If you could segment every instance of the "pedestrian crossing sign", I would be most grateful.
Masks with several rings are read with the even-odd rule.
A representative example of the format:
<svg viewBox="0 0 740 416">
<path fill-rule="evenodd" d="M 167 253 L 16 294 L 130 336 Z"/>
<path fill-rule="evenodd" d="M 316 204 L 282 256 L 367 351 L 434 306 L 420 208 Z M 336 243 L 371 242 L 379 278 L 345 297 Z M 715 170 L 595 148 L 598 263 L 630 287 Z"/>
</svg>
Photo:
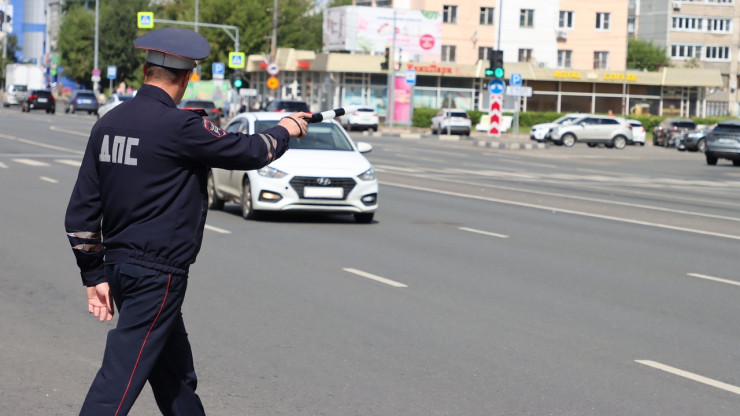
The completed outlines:
<svg viewBox="0 0 740 416">
<path fill-rule="evenodd" d="M 154 16 L 153 12 L 137 12 L 137 24 L 138 28 L 145 29 L 150 29 L 154 28 Z"/>
<path fill-rule="evenodd" d="M 229 65 L 228 63 L 229 68 L 245 68 L 246 56 L 244 52 L 229 52 Z"/>
</svg>

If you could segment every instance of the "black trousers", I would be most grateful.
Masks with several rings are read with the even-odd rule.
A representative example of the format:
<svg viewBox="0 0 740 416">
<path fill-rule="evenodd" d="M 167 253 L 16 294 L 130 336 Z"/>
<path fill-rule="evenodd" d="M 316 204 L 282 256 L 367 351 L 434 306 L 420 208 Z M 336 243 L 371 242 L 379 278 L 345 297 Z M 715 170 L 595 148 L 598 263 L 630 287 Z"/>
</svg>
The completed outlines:
<svg viewBox="0 0 740 416">
<path fill-rule="evenodd" d="M 116 328 L 109 331 L 102 364 L 91 386 L 80 413 L 81 416 L 118 416 L 127 415 L 146 382 L 149 382 L 160 410 L 165 416 L 200 416 L 205 415 L 201 402 L 196 393 L 197 380 L 193 365 L 192 353 L 182 318 L 181 309 L 187 286 L 187 276 L 172 275 L 130 264 L 105 265 L 106 276 L 118 311 L 118 320 Z"/>
</svg>

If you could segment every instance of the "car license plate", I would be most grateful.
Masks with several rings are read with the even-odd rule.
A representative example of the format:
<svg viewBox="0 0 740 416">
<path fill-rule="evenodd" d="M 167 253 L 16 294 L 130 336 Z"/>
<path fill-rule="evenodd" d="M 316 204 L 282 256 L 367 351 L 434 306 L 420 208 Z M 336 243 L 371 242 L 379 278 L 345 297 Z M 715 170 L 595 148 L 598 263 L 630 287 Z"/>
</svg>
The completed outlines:
<svg viewBox="0 0 740 416">
<path fill-rule="evenodd" d="M 736 140 L 735 139 L 727 138 L 721 138 L 717 141 L 721 144 L 735 144 L 736 142 Z"/>
<path fill-rule="evenodd" d="M 45 98 L 38 98 L 38 102 L 41 103 L 46 103 L 48 100 Z"/>
<path fill-rule="evenodd" d="M 339 199 L 343 198 L 343 188 L 337 187 L 304 187 L 304 197 L 309 198 L 334 198 Z"/>
</svg>

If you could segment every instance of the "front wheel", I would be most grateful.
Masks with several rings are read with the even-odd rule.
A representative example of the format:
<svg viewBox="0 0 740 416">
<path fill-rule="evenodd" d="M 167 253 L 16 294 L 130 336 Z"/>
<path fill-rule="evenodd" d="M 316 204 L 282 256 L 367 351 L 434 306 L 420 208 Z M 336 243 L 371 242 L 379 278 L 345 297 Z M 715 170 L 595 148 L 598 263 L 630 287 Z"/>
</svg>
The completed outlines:
<svg viewBox="0 0 740 416">
<path fill-rule="evenodd" d="M 617 149 L 624 149 L 626 145 L 626 137 L 620 135 L 615 137 L 612 140 L 612 145 Z"/>
<path fill-rule="evenodd" d="M 212 171 L 208 173 L 207 183 L 208 208 L 218 210 L 222 209 L 224 205 L 224 200 L 218 198 L 216 191 L 215 184 Z"/>
<path fill-rule="evenodd" d="M 356 213 L 358 214 L 354 214 L 355 221 L 358 223 L 368 224 L 372 222 L 374 217 L 374 213 Z"/>
<path fill-rule="evenodd" d="M 588 144 L 587 142 L 587 146 L 593 148 L 598 146 L 598 144 L 597 143 L 593 143 L 589 142 Z"/>
<path fill-rule="evenodd" d="M 242 187 L 241 202 L 242 214 L 243 218 L 248 219 L 255 219 L 256 215 L 252 202 L 252 195 L 250 182 L 248 177 L 245 176 Z"/>
<path fill-rule="evenodd" d="M 576 137 L 572 134 L 565 134 L 561 139 L 561 143 L 566 147 L 573 147 L 576 141 Z"/>
</svg>

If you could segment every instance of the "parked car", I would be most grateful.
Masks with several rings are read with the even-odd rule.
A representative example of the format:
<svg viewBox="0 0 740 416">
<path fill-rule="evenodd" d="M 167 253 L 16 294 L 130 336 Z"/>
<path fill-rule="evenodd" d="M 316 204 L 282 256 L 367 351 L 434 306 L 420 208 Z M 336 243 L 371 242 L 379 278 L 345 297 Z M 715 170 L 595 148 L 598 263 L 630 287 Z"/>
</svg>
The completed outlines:
<svg viewBox="0 0 740 416">
<path fill-rule="evenodd" d="M 55 114 L 55 99 L 50 90 L 33 90 L 28 95 L 25 101 L 22 102 L 21 109 L 24 112 L 29 112 L 32 110 L 44 110 L 48 114 Z"/>
<path fill-rule="evenodd" d="M 716 125 L 700 128 L 687 132 L 680 136 L 676 144 L 677 151 L 691 151 L 704 153 L 706 148 L 706 136 Z"/>
<path fill-rule="evenodd" d="M 123 94 L 113 93 L 109 97 L 105 103 L 99 107 L 98 113 L 101 117 L 109 111 L 124 102 L 134 97 L 134 95 L 127 95 Z"/>
<path fill-rule="evenodd" d="M 633 138 L 628 144 L 638 144 L 644 147 L 646 136 L 646 131 L 642 123 L 638 120 L 630 119 L 625 120 L 632 126 L 632 130 Z"/>
<path fill-rule="evenodd" d="M 183 100 L 178 104 L 178 108 L 185 110 L 202 110 L 207 114 L 203 116 L 217 126 L 221 126 L 221 118 L 223 113 L 221 109 L 217 107 L 213 101 L 191 99 L 189 100 Z"/>
<path fill-rule="evenodd" d="M 471 129 L 471 120 L 466 111 L 452 108 L 443 108 L 431 118 L 431 130 L 432 134 L 439 134 L 444 133 L 457 134 L 469 136 Z"/>
<path fill-rule="evenodd" d="M 375 110 L 375 109 L 367 107 L 358 107 L 357 112 L 346 115 L 340 117 L 340 123 L 349 131 L 356 129 L 370 129 L 374 131 L 378 131 L 379 117 Z"/>
<path fill-rule="evenodd" d="M 676 141 L 680 136 L 688 131 L 696 130 L 696 126 L 695 122 L 689 119 L 678 119 L 668 118 L 663 121 L 653 129 L 653 145 L 659 146 L 672 147 L 676 145 Z"/>
<path fill-rule="evenodd" d="M 627 143 L 633 140 L 632 127 L 625 119 L 618 117 L 592 115 L 588 115 L 575 120 L 568 124 L 559 126 L 553 129 L 550 134 L 551 139 L 554 143 L 567 147 L 571 147 L 577 142 L 583 142 L 592 147 L 602 144 L 609 148 L 623 149 Z"/>
<path fill-rule="evenodd" d="M 85 111 L 89 114 L 98 114 L 99 104 L 96 96 L 93 91 L 85 90 L 77 90 L 72 92 L 66 103 L 65 109 L 65 113 L 70 113 L 74 114 L 78 111 Z"/>
<path fill-rule="evenodd" d="M 378 206 L 378 183 L 373 166 L 362 154 L 372 151 L 372 146 L 364 142 L 354 143 L 335 119 L 309 125 L 307 134 L 303 139 L 290 139 L 290 147 L 282 157 L 262 169 L 246 171 L 213 168 L 209 174 L 207 184 L 209 209 L 221 209 L 226 201 L 233 201 L 241 204 L 242 214 L 247 219 L 255 218 L 262 211 L 299 211 L 353 214 L 356 222 L 371 223 Z M 251 112 L 237 115 L 226 127 L 227 131 L 254 134 L 277 124 L 284 114 L 273 112 Z"/>
<path fill-rule="evenodd" d="M 7 108 L 11 105 L 19 105 L 23 103 L 27 97 L 28 93 L 27 86 L 25 85 L 15 85 L 11 84 L 6 86 L 6 90 L 3 96 L 3 106 Z"/>
<path fill-rule="evenodd" d="M 291 100 L 275 99 L 277 100 L 270 101 L 265 108 L 264 111 L 286 112 L 290 113 L 301 112 L 310 112 L 308 104 L 304 101 L 295 100 Z"/>
<path fill-rule="evenodd" d="M 736 120 L 722 121 L 706 135 L 706 143 L 705 156 L 707 165 L 716 165 L 719 159 L 726 159 L 731 160 L 734 166 L 740 166 L 740 121 Z"/>
<path fill-rule="evenodd" d="M 549 132 L 554 128 L 560 125 L 568 124 L 574 120 L 582 117 L 588 115 L 584 113 L 570 113 L 562 116 L 549 123 L 542 123 L 536 124 L 531 127 L 530 134 L 530 139 L 540 142 L 544 142 Z"/>
</svg>

